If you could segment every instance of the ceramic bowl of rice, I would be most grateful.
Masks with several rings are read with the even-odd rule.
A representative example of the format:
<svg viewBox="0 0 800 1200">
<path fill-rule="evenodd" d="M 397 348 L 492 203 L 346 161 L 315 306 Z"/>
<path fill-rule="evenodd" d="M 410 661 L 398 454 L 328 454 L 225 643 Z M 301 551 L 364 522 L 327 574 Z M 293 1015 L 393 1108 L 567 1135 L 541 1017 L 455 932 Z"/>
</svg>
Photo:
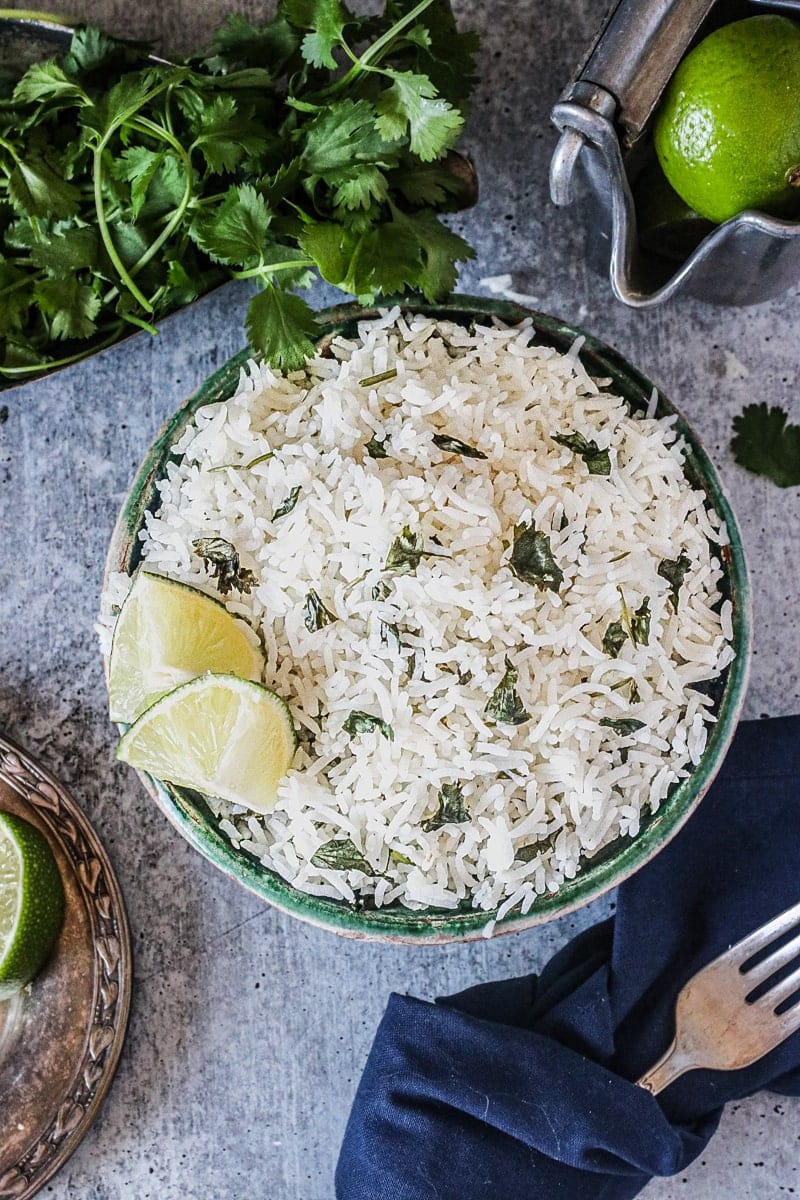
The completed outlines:
<svg viewBox="0 0 800 1200">
<path fill-rule="evenodd" d="M 585 904 L 638 869 L 676 833 L 711 784 L 734 731 L 746 684 L 750 621 L 748 582 L 738 530 L 714 469 L 680 412 L 616 352 L 552 318 L 506 303 L 457 296 L 448 305 L 366 311 L 349 305 L 321 313 L 318 352 L 305 371 L 280 376 L 241 352 L 192 396 L 160 434 L 133 484 L 110 545 L 99 629 L 104 655 L 132 576 L 141 566 L 220 597 L 213 566 L 194 546 L 215 537 L 235 549 L 242 583 L 219 598 L 255 632 L 266 656 L 263 683 L 287 701 L 300 741 L 272 811 L 263 815 L 143 776 L 146 787 L 181 834 L 218 867 L 284 911 L 349 936 L 440 943 L 526 928 Z"/>
</svg>

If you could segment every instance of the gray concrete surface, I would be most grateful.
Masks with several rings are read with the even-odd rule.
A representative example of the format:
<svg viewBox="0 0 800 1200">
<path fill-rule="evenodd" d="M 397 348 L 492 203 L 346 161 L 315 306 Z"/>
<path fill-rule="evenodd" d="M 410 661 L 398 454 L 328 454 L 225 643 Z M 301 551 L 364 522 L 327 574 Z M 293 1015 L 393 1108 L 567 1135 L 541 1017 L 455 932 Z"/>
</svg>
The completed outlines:
<svg viewBox="0 0 800 1200">
<path fill-rule="evenodd" d="M 427 997 L 538 967 L 575 931 L 605 915 L 612 897 L 538 931 L 475 945 L 415 950 L 348 943 L 279 915 L 221 876 L 179 839 L 128 771 L 116 765 L 93 626 L 105 550 L 114 520 L 138 463 L 160 425 L 190 391 L 243 343 L 243 291 L 231 286 L 167 323 L 156 340 L 143 336 L 92 362 L 0 398 L 0 725 L 40 757 L 74 792 L 107 844 L 127 898 L 135 945 L 135 992 L 129 1035 L 115 1084 L 94 1130 L 44 1194 L 64 1200 L 332 1200 L 332 1173 L 351 1097 L 388 993 L 394 988 Z M 512 272 L 515 290 L 537 296 L 541 308 L 582 325 L 617 346 L 685 409 L 718 465 L 743 529 L 755 594 L 755 653 L 746 713 L 753 718 L 798 710 L 798 496 L 750 476 L 733 463 L 728 447 L 732 415 L 749 399 L 769 399 L 800 415 L 796 391 L 798 295 L 747 310 L 724 311 L 685 301 L 646 314 L 623 309 L 585 262 L 582 225 L 574 212 L 556 212 L 548 203 L 546 177 L 553 140 L 547 111 L 601 20 L 605 0 L 565 0 L 559 5 L 458 0 L 459 21 L 482 32 L 482 85 L 465 141 L 481 172 L 482 194 L 478 207 L 457 222 L 480 252 L 460 281 L 463 291 L 485 291 L 484 278 Z M 648 1200 L 673 1198 L 761 1200 L 800 1191 L 800 1102 L 764 1095 L 730 1108 L 706 1155 L 681 1178 L 659 1181 L 647 1188 Z M 63 12 L 101 23 L 110 30 L 151 39 L 166 52 L 196 47 L 229 7 L 226 0 L 62 0 Z M 244 12 L 265 11 L 255 0 L 245 0 Z"/>
</svg>

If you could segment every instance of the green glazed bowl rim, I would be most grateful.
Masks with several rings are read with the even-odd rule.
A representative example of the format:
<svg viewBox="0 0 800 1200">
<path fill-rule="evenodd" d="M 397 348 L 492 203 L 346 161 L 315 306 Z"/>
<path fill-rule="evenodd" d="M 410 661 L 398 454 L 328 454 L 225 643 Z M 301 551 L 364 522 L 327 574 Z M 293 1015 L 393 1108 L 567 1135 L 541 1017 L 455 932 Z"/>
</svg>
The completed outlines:
<svg viewBox="0 0 800 1200">
<path fill-rule="evenodd" d="M 588 372 L 596 378 L 611 378 L 611 387 L 635 409 L 643 410 L 656 390 L 658 416 L 675 415 L 677 432 L 687 443 L 685 473 L 694 485 L 703 489 L 709 502 L 726 524 L 731 544 L 722 550 L 723 592 L 732 600 L 734 661 L 720 676 L 715 707 L 717 718 L 700 761 L 693 773 L 674 788 L 657 812 L 644 818 L 638 835 L 615 841 L 586 862 L 575 878 L 564 883 L 556 893 L 540 896 L 526 915 L 513 911 L 497 922 L 493 913 L 474 909 L 413 911 L 397 905 L 379 909 L 357 909 L 344 902 L 302 893 L 247 852 L 234 849 L 200 794 L 166 785 L 141 772 L 143 784 L 181 835 L 216 867 L 283 912 L 342 935 L 358 939 L 427 944 L 470 940 L 527 929 L 580 908 L 622 882 L 652 858 L 680 829 L 708 789 L 720 767 L 734 733 L 743 704 L 748 673 L 752 622 L 749 582 L 739 528 L 712 463 L 680 411 L 653 384 L 612 348 L 569 324 L 511 302 L 457 294 L 442 304 L 398 300 L 403 310 L 461 323 L 498 320 L 511 325 L 530 318 L 537 340 L 566 353 L 578 338 L 584 339 L 579 356 Z M 172 457 L 172 447 L 200 407 L 229 398 L 238 386 L 241 369 L 254 354 L 245 348 L 202 384 L 166 423 L 146 455 L 127 496 L 111 538 L 105 571 L 133 573 L 141 559 L 139 534 L 147 510 L 158 506 L 157 485 Z M 358 322 L 377 316 L 379 311 L 345 303 L 318 313 L 321 348 L 335 335 L 355 336 Z"/>
</svg>

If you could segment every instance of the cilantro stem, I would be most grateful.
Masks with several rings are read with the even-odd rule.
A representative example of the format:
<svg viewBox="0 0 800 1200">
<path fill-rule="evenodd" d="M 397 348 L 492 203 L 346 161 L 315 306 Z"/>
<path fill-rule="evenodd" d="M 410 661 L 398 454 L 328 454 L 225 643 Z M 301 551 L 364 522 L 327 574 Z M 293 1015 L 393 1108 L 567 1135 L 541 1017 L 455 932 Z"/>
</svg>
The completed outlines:
<svg viewBox="0 0 800 1200">
<path fill-rule="evenodd" d="M 617 584 L 617 590 L 619 594 L 621 603 L 621 608 L 622 622 L 627 633 L 632 643 L 636 644 L 633 634 L 631 623 L 630 612 L 622 588 Z"/>
<path fill-rule="evenodd" d="M 119 339 L 120 333 L 124 326 L 124 321 L 118 321 L 107 338 L 98 343 L 93 343 L 75 354 L 56 360 L 51 360 L 45 363 L 33 364 L 15 367 L 0 365 L 0 375 L 11 377 L 35 373 L 40 373 L 43 369 L 48 371 L 74 363 L 86 357 L 93 355 L 115 343 Z"/>
<path fill-rule="evenodd" d="M 141 306 L 149 313 L 154 312 L 152 306 L 134 282 L 121 259 L 114 244 L 109 231 L 104 205 L 102 190 L 102 156 L 105 145 L 105 139 L 94 152 L 93 173 L 95 207 L 100 233 L 105 247 L 111 261 L 116 270 L 120 280 Z"/>
<path fill-rule="evenodd" d="M 131 313 L 123 313 L 121 315 L 123 320 L 149 333 L 154 336 L 158 336 L 160 330 L 153 325 Z"/>
<path fill-rule="evenodd" d="M 370 68 L 371 64 L 384 53 L 403 30 L 415 22 L 418 17 L 432 4 L 434 0 L 420 0 L 416 5 L 379 38 L 366 49 L 362 55 L 358 57 L 351 68 L 341 78 L 328 88 L 323 90 L 321 95 L 326 96 L 334 94 L 349 86 L 358 76 L 361 72 Z"/>
<path fill-rule="evenodd" d="M 13 159 L 15 163 L 19 164 L 19 158 L 13 145 L 8 142 L 4 139 L 0 138 L 0 147 L 6 149 Z"/>
<path fill-rule="evenodd" d="M 193 196 L 193 169 L 190 155 L 176 138 L 164 128 L 146 118 L 139 116 L 131 123 L 132 127 L 142 132 L 148 132 L 170 145 L 181 159 L 185 174 L 184 194 L 178 206 L 174 211 L 169 221 L 161 233 L 131 268 L 131 276 L 137 274 L 154 256 L 171 236 L 180 224 Z"/>
<path fill-rule="evenodd" d="M 147 313 L 153 313 L 153 307 L 137 286 L 121 259 L 111 237 L 105 212 L 102 188 L 103 166 L 103 155 L 111 139 L 125 124 L 132 122 L 142 107 L 168 88 L 173 81 L 160 80 L 159 84 L 149 89 L 136 103 L 119 115 L 108 128 L 93 152 L 93 175 L 95 208 L 101 237 L 109 257 L 125 287 Z"/>
<path fill-rule="evenodd" d="M 24 277 L 11 284 L 8 285 L 0 290 L 0 298 L 31 284 L 32 280 L 30 276 L 24 276 Z M 35 278 L 40 281 L 44 276 L 40 275 Z"/>
<path fill-rule="evenodd" d="M 315 263 L 313 259 L 306 258 L 272 263 L 263 263 L 258 266 L 243 271 L 230 271 L 232 278 L 243 279 L 261 277 L 276 272 L 296 268 L 301 269 L 315 267 Z"/>
</svg>

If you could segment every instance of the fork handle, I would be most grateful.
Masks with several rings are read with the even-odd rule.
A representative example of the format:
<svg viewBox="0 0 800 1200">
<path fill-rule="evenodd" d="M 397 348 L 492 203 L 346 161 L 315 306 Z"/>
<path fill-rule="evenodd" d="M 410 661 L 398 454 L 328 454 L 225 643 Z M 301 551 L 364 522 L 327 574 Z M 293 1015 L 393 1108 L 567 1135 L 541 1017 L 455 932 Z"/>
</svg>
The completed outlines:
<svg viewBox="0 0 800 1200">
<path fill-rule="evenodd" d="M 688 1071 L 696 1068 L 697 1064 L 683 1052 L 679 1048 L 675 1039 L 665 1054 L 642 1076 L 635 1082 L 641 1087 L 655 1095 L 661 1092 L 676 1079 Z"/>
</svg>

